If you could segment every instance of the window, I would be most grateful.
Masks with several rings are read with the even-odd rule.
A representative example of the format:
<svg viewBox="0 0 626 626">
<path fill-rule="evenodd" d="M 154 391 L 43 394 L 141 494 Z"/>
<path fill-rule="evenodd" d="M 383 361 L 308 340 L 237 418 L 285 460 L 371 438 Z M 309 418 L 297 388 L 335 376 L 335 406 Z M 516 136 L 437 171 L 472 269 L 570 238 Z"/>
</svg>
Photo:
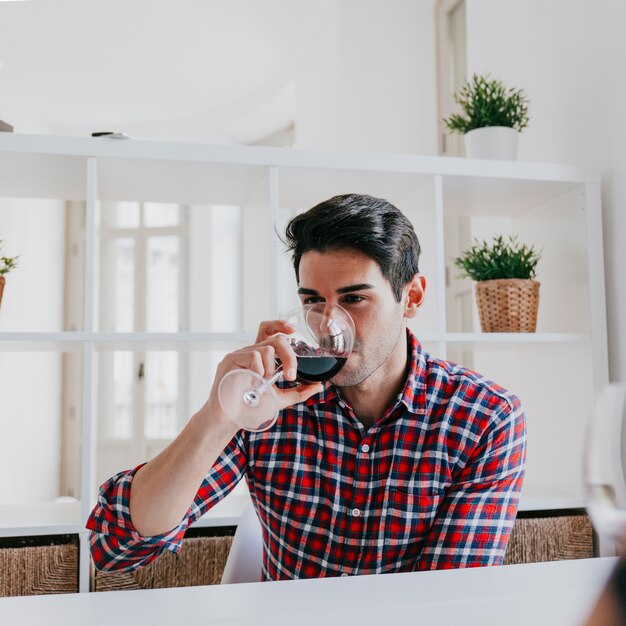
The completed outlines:
<svg viewBox="0 0 626 626">
<path fill-rule="evenodd" d="M 100 261 L 99 324 L 100 331 L 174 333 L 184 329 L 188 315 L 188 304 L 183 287 L 187 274 L 188 208 L 181 205 L 132 202 L 117 202 L 102 205 Z M 181 422 L 188 414 L 185 370 L 188 356 L 186 352 L 145 350 L 137 343 L 137 349 L 101 351 L 98 361 L 98 437 L 98 456 L 99 478 L 149 458 L 157 442 L 164 444 L 176 436 Z"/>
</svg>

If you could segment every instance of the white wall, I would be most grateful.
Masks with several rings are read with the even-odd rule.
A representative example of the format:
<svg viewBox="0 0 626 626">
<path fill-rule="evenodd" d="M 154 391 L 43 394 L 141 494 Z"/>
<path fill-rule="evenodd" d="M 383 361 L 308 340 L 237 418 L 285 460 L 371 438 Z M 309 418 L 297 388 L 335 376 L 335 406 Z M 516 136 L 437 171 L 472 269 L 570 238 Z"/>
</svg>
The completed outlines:
<svg viewBox="0 0 626 626">
<path fill-rule="evenodd" d="M 626 4 L 618 0 L 593 1 L 545 0 L 467 0 L 468 75 L 488 72 L 511 86 L 524 88 L 530 99 L 530 125 L 520 139 L 520 160 L 572 163 L 590 167 L 600 172 L 602 179 L 610 368 L 611 380 L 626 381 L 626 284 L 623 271 L 626 267 L 626 179 L 621 175 L 626 165 L 626 86 L 624 82 L 623 60 L 626 56 L 626 39 L 623 35 L 623 25 L 626 21 Z"/>
<path fill-rule="evenodd" d="M 437 154 L 437 132 L 434 0 L 341 0 L 332 4 L 316 39 L 312 41 L 297 71 L 296 78 L 296 147 L 310 149 L 333 149 Z"/>
<path fill-rule="evenodd" d="M 0 352 L 0 477 L 0 504 L 46 502 L 59 495 L 61 420 L 61 354 L 32 352 Z M 58 331 L 63 329 L 64 232 L 64 205 L 61 201 L 13 199 L 1 198 L 0 203 L 0 238 L 5 240 L 3 254 L 9 256 L 20 255 L 19 267 L 5 276 L 7 281 L 0 311 L 0 330 Z"/>
</svg>

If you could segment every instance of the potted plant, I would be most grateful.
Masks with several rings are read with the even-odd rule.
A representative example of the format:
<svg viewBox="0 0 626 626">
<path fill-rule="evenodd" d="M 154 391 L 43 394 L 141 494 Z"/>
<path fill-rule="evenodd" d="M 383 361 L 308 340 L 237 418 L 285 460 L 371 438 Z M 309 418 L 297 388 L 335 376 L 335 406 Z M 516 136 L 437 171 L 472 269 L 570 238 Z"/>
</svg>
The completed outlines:
<svg viewBox="0 0 626 626">
<path fill-rule="evenodd" d="M 528 126 L 528 100 L 523 90 L 505 87 L 501 81 L 480 75 L 475 74 L 455 95 L 454 99 L 462 107 L 462 113 L 456 113 L 443 120 L 449 131 L 464 134 L 466 155 L 471 158 L 516 159 L 518 134 Z"/>
<path fill-rule="evenodd" d="M 1 304 L 3 292 L 4 291 L 5 279 L 4 275 L 11 271 L 13 269 L 17 267 L 17 260 L 20 256 L 10 257 L 0 256 L 0 304 Z M 0 240 L 0 253 L 1 251 L 3 242 L 4 241 Z"/>
<path fill-rule="evenodd" d="M 461 277 L 469 277 L 476 282 L 475 290 L 482 332 L 535 332 L 538 308 L 540 283 L 535 280 L 536 267 L 541 255 L 534 247 L 518 242 L 517 237 L 511 235 L 506 241 L 502 235 L 493 238 L 491 243 L 476 240 L 471 247 L 454 260 L 455 265 L 462 270 Z"/>
</svg>

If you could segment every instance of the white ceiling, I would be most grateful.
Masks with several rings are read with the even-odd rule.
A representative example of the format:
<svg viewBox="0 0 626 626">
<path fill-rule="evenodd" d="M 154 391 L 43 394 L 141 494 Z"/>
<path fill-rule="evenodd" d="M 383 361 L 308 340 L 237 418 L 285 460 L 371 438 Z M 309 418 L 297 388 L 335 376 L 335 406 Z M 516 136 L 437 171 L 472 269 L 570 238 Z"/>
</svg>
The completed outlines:
<svg viewBox="0 0 626 626">
<path fill-rule="evenodd" d="M 93 131 L 119 131 L 143 138 L 228 143 L 248 143 L 280 130 L 293 121 L 295 101 L 294 82 L 301 57 L 327 19 L 332 19 L 332 0 L 39 0 L 26 2 L 0 2 L 0 118 L 16 127 L 16 132 L 49 132 L 72 135 L 88 135 Z"/>
</svg>

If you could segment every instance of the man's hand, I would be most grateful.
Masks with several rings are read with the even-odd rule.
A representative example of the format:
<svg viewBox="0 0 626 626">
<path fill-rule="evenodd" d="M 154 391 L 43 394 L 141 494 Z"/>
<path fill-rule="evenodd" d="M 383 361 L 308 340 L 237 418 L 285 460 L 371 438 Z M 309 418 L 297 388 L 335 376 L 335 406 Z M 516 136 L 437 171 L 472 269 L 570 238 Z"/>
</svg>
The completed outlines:
<svg viewBox="0 0 626 626">
<path fill-rule="evenodd" d="M 178 437 L 154 459 L 139 469 L 132 482 L 129 507 L 133 523 L 140 534 L 147 537 L 164 533 L 175 527 L 185 514 L 207 473 L 239 429 L 226 415 L 219 402 L 218 387 L 223 377 L 230 371 L 237 369 L 251 370 L 268 379 L 276 370 L 276 358 L 281 360 L 287 380 L 295 381 L 297 365 L 296 355 L 284 335 L 294 332 L 294 328 L 278 320 L 261 323 L 255 344 L 230 353 L 219 364 L 208 401 L 191 419 Z M 281 409 L 302 402 L 324 389 L 321 383 L 299 385 L 289 389 L 275 389 Z"/>
<path fill-rule="evenodd" d="M 256 339 L 256 343 L 228 354 L 219 365 L 209 400 L 209 404 L 216 410 L 222 411 L 218 401 L 217 389 L 222 378 L 230 371 L 237 369 L 245 369 L 253 371 L 267 379 L 276 371 L 276 358 L 282 363 L 284 378 L 288 381 L 296 381 L 297 360 L 295 354 L 285 335 L 294 332 L 294 328 L 286 322 L 281 320 L 273 320 L 260 323 Z M 295 387 L 286 389 L 275 389 L 279 402 L 280 409 L 299 403 L 322 391 L 323 386 L 320 382 L 309 384 L 299 384 Z"/>
</svg>

